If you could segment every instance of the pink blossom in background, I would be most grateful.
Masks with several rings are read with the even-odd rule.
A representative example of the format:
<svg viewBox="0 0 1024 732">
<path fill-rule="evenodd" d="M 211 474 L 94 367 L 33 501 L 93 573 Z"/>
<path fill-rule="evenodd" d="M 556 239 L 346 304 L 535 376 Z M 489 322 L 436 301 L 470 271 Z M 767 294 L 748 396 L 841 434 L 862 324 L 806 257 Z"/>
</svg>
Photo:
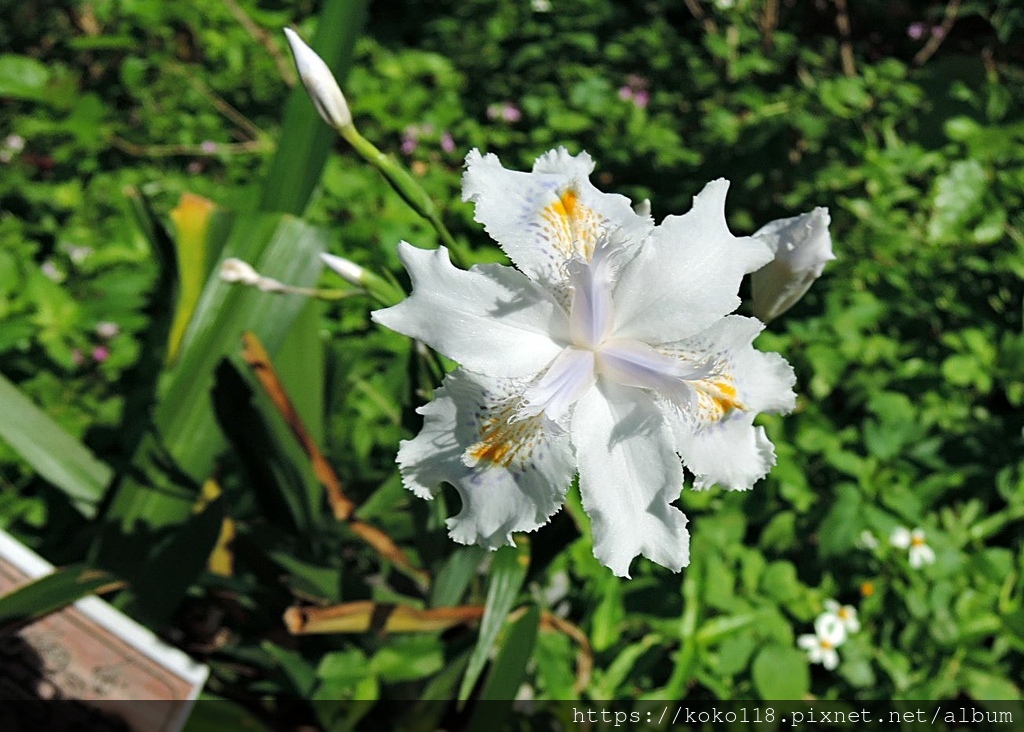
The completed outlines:
<svg viewBox="0 0 1024 732">
<path fill-rule="evenodd" d="M 924 36 L 925 30 L 925 24 L 920 22 L 916 22 L 909 25 L 907 29 L 907 36 L 913 40 L 918 40 Z"/>
<path fill-rule="evenodd" d="M 493 121 L 500 120 L 511 123 L 516 123 L 522 118 L 522 112 L 520 108 L 511 102 L 506 101 L 489 105 L 486 111 L 487 118 Z"/>
<path fill-rule="evenodd" d="M 648 80 L 643 76 L 636 74 L 630 74 L 627 78 L 627 83 L 618 89 L 618 94 L 619 98 L 624 101 L 631 101 L 637 108 L 642 109 L 647 107 L 650 100 L 650 96 L 648 90 Z"/>
<path fill-rule="evenodd" d="M 457 148 L 450 132 L 445 131 L 441 137 L 440 144 L 443 151 L 447 153 L 451 153 Z"/>
<path fill-rule="evenodd" d="M 80 366 L 84 365 L 85 361 L 85 357 L 81 350 L 76 348 L 71 351 L 71 357 L 72 363 L 76 366 Z"/>
<path fill-rule="evenodd" d="M 419 128 L 413 125 L 410 125 L 405 128 L 402 135 L 400 148 L 403 154 L 410 155 L 416 150 L 418 146 Z"/>
<path fill-rule="evenodd" d="M 97 363 L 103 363 L 110 357 L 110 349 L 106 346 L 101 345 L 94 348 L 92 352 L 92 358 Z"/>
<path fill-rule="evenodd" d="M 214 154 L 217 150 L 217 145 L 214 141 L 210 140 L 205 140 L 201 143 L 200 147 L 203 152 L 207 154 Z"/>
</svg>

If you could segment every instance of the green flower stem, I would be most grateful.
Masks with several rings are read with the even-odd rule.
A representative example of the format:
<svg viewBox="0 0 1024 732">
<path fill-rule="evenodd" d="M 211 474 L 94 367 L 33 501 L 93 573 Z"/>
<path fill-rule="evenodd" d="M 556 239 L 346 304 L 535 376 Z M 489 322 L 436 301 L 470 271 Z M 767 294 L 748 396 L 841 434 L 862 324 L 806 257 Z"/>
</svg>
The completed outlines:
<svg viewBox="0 0 1024 732">
<path fill-rule="evenodd" d="M 278 283 L 272 287 L 261 288 L 264 292 L 280 294 L 290 294 L 299 295 L 323 301 L 338 301 L 359 295 L 368 295 L 383 306 L 389 306 L 394 305 L 404 299 L 405 295 L 400 288 L 379 276 L 364 272 L 363 281 L 363 286 L 351 289 L 311 288 L 294 287 Z"/>
<path fill-rule="evenodd" d="M 407 296 L 403 289 L 393 282 L 364 268 L 361 277 L 361 283 L 367 294 L 384 306 L 389 307 L 402 301 Z"/>
<path fill-rule="evenodd" d="M 350 124 L 336 128 L 339 134 L 354 148 L 356 152 L 379 171 L 394 189 L 410 207 L 428 221 L 436 231 L 442 242 L 450 251 L 457 264 L 465 264 L 462 248 L 445 226 L 438 210 L 433 201 L 414 178 L 392 157 L 381 151 L 357 131 L 354 125 Z"/>
<path fill-rule="evenodd" d="M 364 294 L 363 290 L 359 289 L 328 289 L 297 287 L 277 283 L 272 287 L 259 288 L 264 292 L 276 294 L 290 294 L 303 296 L 324 301 L 336 301 L 359 295 Z"/>
</svg>

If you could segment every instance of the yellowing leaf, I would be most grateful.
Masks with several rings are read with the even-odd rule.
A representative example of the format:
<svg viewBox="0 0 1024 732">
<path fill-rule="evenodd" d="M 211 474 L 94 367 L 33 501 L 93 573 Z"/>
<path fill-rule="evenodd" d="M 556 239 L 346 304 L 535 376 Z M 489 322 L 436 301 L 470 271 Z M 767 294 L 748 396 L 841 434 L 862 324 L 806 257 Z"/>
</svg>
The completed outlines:
<svg viewBox="0 0 1024 732">
<path fill-rule="evenodd" d="M 177 207 L 170 212 L 177 236 L 175 243 L 179 286 L 177 307 L 168 340 L 168 361 L 173 362 L 177 357 L 182 338 L 198 301 L 207 277 L 207 236 L 211 217 L 216 207 L 211 200 L 189 193 L 184 193 Z"/>
<path fill-rule="evenodd" d="M 207 568 L 213 574 L 228 577 L 233 575 L 234 563 L 234 557 L 232 546 L 236 533 L 234 522 L 229 516 L 225 516 L 222 522 L 219 534 L 215 545 L 208 558 Z M 203 485 L 200 496 L 193 510 L 194 515 L 205 510 L 207 506 L 221 496 L 222 492 L 218 482 L 212 478 L 208 478 Z"/>
</svg>

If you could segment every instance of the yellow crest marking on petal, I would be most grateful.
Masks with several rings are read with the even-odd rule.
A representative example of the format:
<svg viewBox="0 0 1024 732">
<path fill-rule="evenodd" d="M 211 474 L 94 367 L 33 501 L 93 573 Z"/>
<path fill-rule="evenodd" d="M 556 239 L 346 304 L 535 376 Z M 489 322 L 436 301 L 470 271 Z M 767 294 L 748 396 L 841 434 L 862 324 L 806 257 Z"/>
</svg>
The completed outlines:
<svg viewBox="0 0 1024 732">
<path fill-rule="evenodd" d="M 542 427 L 538 416 L 512 420 L 516 414 L 515 403 L 507 402 L 481 415 L 478 427 L 479 440 L 466 450 L 466 462 L 471 466 L 486 463 L 503 467 L 508 467 L 519 458 L 528 458 L 532 452 Z"/>
<path fill-rule="evenodd" d="M 544 208 L 540 213 L 545 225 L 545 233 L 548 239 L 564 259 L 569 259 L 575 254 L 583 255 L 588 261 L 592 257 L 601 217 L 581 202 L 579 193 L 575 188 L 569 187 L 561 192 L 556 200 Z"/>
<path fill-rule="evenodd" d="M 922 546 L 926 544 L 925 538 L 918 536 L 911 536 L 911 546 Z"/>
<path fill-rule="evenodd" d="M 565 216 L 570 219 L 574 217 L 578 202 L 579 197 L 575 190 L 569 189 L 562 194 L 559 200 L 564 211 Z"/>
<path fill-rule="evenodd" d="M 694 384 L 698 393 L 698 412 L 701 417 L 709 421 L 718 421 L 733 409 L 744 409 L 743 403 L 737 398 L 738 394 L 733 377 L 726 374 L 720 374 L 708 379 L 699 381 Z"/>
</svg>

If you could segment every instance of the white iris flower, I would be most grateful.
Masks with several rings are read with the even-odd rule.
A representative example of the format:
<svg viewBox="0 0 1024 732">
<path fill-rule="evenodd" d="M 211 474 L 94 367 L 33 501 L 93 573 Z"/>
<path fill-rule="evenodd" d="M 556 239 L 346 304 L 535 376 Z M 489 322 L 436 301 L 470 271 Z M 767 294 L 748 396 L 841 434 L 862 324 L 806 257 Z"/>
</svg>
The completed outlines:
<svg viewBox="0 0 1024 732">
<path fill-rule="evenodd" d="M 406 487 L 423 498 L 432 498 L 442 481 L 452 484 L 462 497 L 462 511 L 447 521 L 453 540 L 495 548 L 511 542 L 511 532 L 537 530 L 558 510 L 577 470 L 584 507 L 592 520 L 595 556 L 618 576 L 627 576 L 631 560 L 640 554 L 677 572 L 689 562 L 687 518 L 672 505 L 684 484 L 680 456 L 700 489 L 716 484 L 742 491 L 764 476 L 775 462 L 774 447 L 753 420 L 759 412 L 786 412 L 794 407 L 794 372 L 781 356 L 754 351 L 751 342 L 764 326 L 758 320 L 733 315 L 741 278 L 772 260 L 772 250 L 763 240 L 731 235 L 723 213 L 728 181 L 709 182 L 685 215 L 668 217 L 658 226 L 633 210 L 626 197 L 599 192 L 588 180 L 594 164 L 586 152 L 574 157 L 561 147 L 538 158 L 531 173 L 504 170 L 496 156 L 469 153 L 462 197 L 476 205 L 476 217 L 517 266 L 477 265 L 466 271 L 454 268 L 444 247 L 430 252 L 401 243 L 398 253 L 413 282 L 413 294 L 398 305 L 372 314 L 376 322 L 424 342 L 461 364 L 420 413 L 426 418 L 417 438 L 403 442 L 397 458 Z"/>
</svg>

